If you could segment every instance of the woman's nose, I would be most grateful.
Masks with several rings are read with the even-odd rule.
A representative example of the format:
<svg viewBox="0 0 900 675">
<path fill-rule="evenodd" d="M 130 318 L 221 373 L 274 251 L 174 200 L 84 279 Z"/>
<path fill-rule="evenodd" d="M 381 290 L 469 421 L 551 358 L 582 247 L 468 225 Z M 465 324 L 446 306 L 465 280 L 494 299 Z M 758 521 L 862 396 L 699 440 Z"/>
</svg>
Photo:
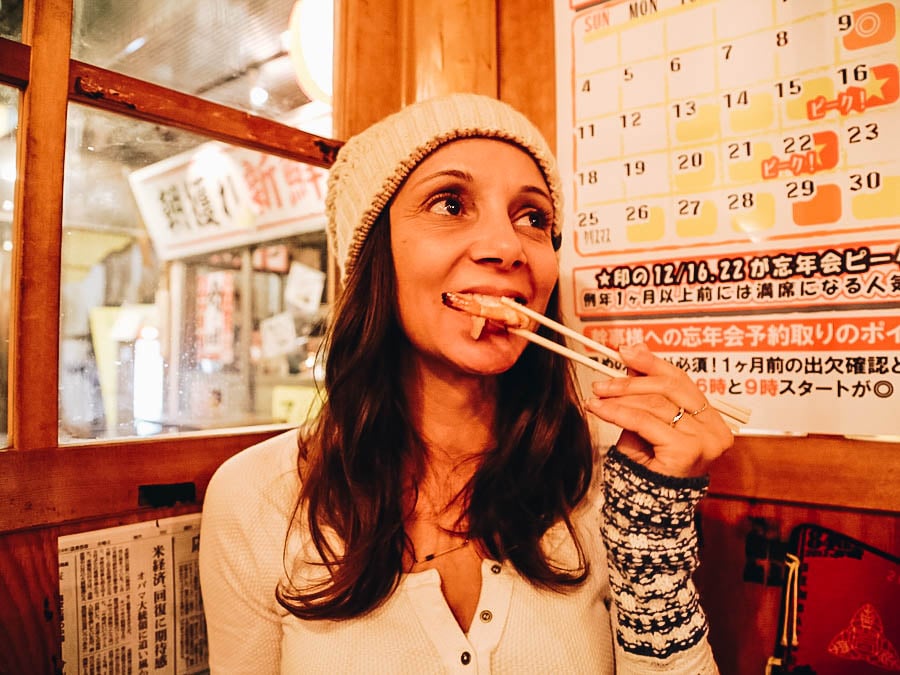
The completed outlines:
<svg viewBox="0 0 900 675">
<path fill-rule="evenodd" d="M 524 265 L 527 261 L 520 237 L 507 212 L 503 209 L 484 213 L 480 219 L 471 251 L 472 258 L 478 262 L 494 264 L 506 268 L 513 269 Z"/>
</svg>

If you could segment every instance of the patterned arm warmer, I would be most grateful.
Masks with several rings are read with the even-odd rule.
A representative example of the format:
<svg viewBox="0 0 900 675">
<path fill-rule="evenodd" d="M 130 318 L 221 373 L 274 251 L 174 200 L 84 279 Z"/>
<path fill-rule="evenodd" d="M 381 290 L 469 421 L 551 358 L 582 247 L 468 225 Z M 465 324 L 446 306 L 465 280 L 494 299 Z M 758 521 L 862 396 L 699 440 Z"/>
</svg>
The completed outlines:
<svg viewBox="0 0 900 675">
<path fill-rule="evenodd" d="M 699 562 L 697 552 L 698 543 L 693 521 L 695 506 L 708 487 L 708 477 L 682 478 L 664 476 L 637 464 L 613 447 L 607 454 L 604 467 L 603 535 L 608 551 L 610 583 L 617 612 L 617 640 L 623 651 L 640 656 L 661 660 L 689 649 L 705 639 L 708 627 L 691 576 Z"/>
</svg>

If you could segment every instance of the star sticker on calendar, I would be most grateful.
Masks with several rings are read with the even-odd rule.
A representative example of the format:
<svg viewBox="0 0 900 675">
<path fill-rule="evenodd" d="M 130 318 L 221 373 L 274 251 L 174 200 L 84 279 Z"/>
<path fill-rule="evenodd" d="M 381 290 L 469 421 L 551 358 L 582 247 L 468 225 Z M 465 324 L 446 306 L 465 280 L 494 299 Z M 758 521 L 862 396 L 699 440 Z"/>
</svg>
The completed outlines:
<svg viewBox="0 0 900 675">
<path fill-rule="evenodd" d="M 865 86 L 866 94 L 866 108 L 893 103 L 900 95 L 900 75 L 896 64 L 882 64 L 871 68 L 871 76 L 867 81 Z"/>
<path fill-rule="evenodd" d="M 855 112 L 861 113 L 870 108 L 893 103 L 900 97 L 900 75 L 896 64 L 882 64 L 870 68 L 858 67 L 851 72 L 853 78 L 858 82 L 837 93 L 836 97 L 830 100 L 821 95 L 807 101 L 807 117 L 811 120 L 823 119 L 829 111 L 835 110 L 845 117 Z M 844 77 L 851 77 L 849 71 Z"/>
</svg>

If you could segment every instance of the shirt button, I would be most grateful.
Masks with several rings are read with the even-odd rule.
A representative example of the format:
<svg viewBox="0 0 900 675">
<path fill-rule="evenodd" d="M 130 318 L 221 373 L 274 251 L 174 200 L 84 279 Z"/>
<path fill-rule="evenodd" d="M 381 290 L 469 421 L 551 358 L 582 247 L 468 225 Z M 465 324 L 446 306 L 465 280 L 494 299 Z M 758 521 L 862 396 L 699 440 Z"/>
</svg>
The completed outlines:
<svg viewBox="0 0 900 675">
<path fill-rule="evenodd" d="M 492 612 L 488 610 L 483 610 L 480 614 L 480 618 L 482 622 L 486 623 L 491 621 L 493 617 Z"/>
<path fill-rule="evenodd" d="M 501 571 L 501 566 L 496 563 L 492 565 L 491 570 L 494 574 L 499 574 Z"/>
<path fill-rule="evenodd" d="M 461 663 L 464 665 L 468 665 L 471 661 L 471 655 L 468 651 L 464 651 L 461 655 Z"/>
</svg>

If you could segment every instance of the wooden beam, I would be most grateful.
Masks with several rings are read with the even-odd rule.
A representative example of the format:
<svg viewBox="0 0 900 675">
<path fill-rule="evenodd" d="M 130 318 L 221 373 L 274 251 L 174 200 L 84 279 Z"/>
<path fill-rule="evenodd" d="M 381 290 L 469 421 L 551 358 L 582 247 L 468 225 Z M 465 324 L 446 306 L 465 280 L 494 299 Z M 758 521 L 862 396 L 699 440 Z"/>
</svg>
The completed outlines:
<svg viewBox="0 0 900 675">
<path fill-rule="evenodd" d="M 191 95 L 179 92 L 89 64 L 73 60 L 69 68 L 68 94 L 72 101 L 145 121 L 167 125 L 197 134 L 209 139 L 221 141 L 325 168 L 330 167 L 341 143 Z"/>
<path fill-rule="evenodd" d="M 285 430 L 285 425 L 237 433 L 233 430 L 210 434 L 98 443 L 73 447 L 37 449 L 26 452 L 10 452 L 0 455 L 3 479 L 0 483 L 0 534 L 112 515 L 133 513 L 150 509 L 139 505 L 138 490 L 141 485 L 193 483 L 196 490 L 196 504 L 199 509 L 212 473 L 224 460 L 241 450 Z"/>
<path fill-rule="evenodd" d="M 21 43 L 0 37 L 0 75 L 0 83 L 7 84 L 22 89 L 27 85 L 29 75 L 30 47 Z"/>
<path fill-rule="evenodd" d="M 848 508 L 900 513 L 900 450 L 896 443 L 844 439 L 840 436 L 812 435 L 800 438 L 787 436 L 739 437 L 734 447 L 712 465 L 710 493 L 715 495 Z"/>
<path fill-rule="evenodd" d="M 23 41 L 31 45 L 31 67 L 28 84 L 22 97 L 17 148 L 17 185 L 13 218 L 12 278 L 17 281 L 12 288 L 10 342 L 9 442 L 12 447 L 26 449 L 56 445 L 58 433 L 59 325 L 63 177 L 66 128 L 66 97 L 70 44 L 68 39 L 72 18 L 72 3 L 68 0 L 33 0 L 24 4 Z"/>
</svg>

